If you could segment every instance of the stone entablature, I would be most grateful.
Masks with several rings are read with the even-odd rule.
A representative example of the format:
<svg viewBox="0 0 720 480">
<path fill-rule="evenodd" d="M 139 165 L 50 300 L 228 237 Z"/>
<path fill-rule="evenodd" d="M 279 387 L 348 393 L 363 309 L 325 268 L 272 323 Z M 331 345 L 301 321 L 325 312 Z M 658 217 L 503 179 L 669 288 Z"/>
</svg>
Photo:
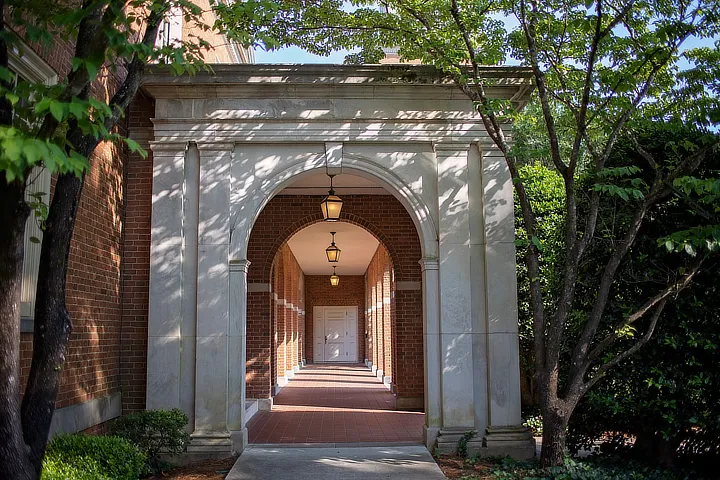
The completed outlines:
<svg viewBox="0 0 720 480">
<path fill-rule="evenodd" d="M 383 186 L 402 203 L 414 221 L 421 242 L 425 379 L 426 444 L 450 448 L 465 431 L 476 430 L 486 445 L 530 446 L 521 430 L 512 182 L 503 158 L 490 140 L 471 103 L 458 88 L 427 66 L 318 66 L 239 65 L 213 67 L 214 72 L 176 78 L 156 70 L 147 79 L 143 88 L 156 99 L 153 148 L 154 168 L 148 363 L 148 407 L 183 406 L 194 420 L 193 450 L 242 451 L 247 437 L 244 418 L 245 380 L 247 292 L 247 244 L 252 227 L 265 203 L 299 176 L 323 171 L 363 176 Z M 529 74 L 523 68 L 486 68 L 483 72 L 497 84 L 488 88 L 489 95 L 523 104 L 530 88 Z"/>
</svg>

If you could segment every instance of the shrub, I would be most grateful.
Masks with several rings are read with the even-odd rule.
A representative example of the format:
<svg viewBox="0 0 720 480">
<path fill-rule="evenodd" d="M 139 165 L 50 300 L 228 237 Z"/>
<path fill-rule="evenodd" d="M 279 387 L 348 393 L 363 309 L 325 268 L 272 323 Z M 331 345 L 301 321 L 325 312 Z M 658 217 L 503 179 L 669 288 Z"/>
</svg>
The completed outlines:
<svg viewBox="0 0 720 480">
<path fill-rule="evenodd" d="M 145 455 L 134 445 L 126 440 L 116 437 L 74 434 L 56 436 L 49 445 L 43 463 L 42 480 L 137 480 L 144 470 L 146 459 Z"/>
<path fill-rule="evenodd" d="M 508 458 L 497 461 L 492 478 L 498 480 L 635 480 L 678 480 L 686 478 L 681 474 L 677 474 L 670 470 L 647 466 L 615 457 L 601 456 L 581 460 L 565 459 L 564 464 L 556 467 L 542 468 L 538 466 L 537 460 L 525 462 L 518 462 Z"/>
<path fill-rule="evenodd" d="M 159 470 L 164 464 L 159 457 L 160 453 L 178 454 L 183 452 L 189 442 L 189 436 L 185 429 L 189 419 L 182 410 L 176 408 L 171 410 L 150 410 L 132 413 L 119 418 L 111 424 L 110 429 L 112 434 L 130 441 L 139 447 L 147 456 L 149 468 L 153 471 Z"/>
</svg>

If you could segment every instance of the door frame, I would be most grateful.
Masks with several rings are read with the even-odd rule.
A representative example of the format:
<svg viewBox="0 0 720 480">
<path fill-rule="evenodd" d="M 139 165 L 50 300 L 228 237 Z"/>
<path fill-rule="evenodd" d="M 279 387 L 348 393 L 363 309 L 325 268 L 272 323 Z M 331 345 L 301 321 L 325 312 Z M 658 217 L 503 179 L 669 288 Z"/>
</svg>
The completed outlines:
<svg viewBox="0 0 720 480">
<path fill-rule="evenodd" d="M 358 363 L 358 334 L 359 310 L 357 306 L 329 305 L 313 306 L 313 363 Z M 346 360 L 336 361 L 325 359 L 325 332 L 326 326 L 325 309 L 346 309 L 346 333 L 345 348 L 348 355 Z M 354 312 L 354 320 L 347 315 L 348 311 Z"/>
</svg>

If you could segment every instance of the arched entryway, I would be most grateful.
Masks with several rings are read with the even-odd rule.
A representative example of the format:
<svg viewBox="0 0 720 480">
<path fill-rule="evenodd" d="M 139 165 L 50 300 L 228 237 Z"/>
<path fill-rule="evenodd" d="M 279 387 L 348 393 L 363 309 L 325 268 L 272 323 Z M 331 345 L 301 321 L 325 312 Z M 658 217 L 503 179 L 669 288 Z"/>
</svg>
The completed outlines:
<svg viewBox="0 0 720 480">
<path fill-rule="evenodd" d="M 273 252 L 314 213 L 293 216 L 282 231 L 262 240 L 259 253 L 250 238 L 258 219 L 283 189 L 309 174 L 353 174 L 379 184 L 400 204 L 412 222 L 420 253 L 411 262 L 396 242 L 391 253 L 400 297 L 414 308 L 408 333 L 422 338 L 422 349 L 407 353 L 423 357 L 423 369 L 393 374 L 400 382 L 415 375 L 423 380 L 409 388 L 407 398 L 422 397 L 425 414 L 424 441 L 429 448 L 451 451 L 466 437 L 470 452 L 526 454 L 534 452 L 530 438 L 520 425 L 520 407 L 512 182 L 501 153 L 492 145 L 470 102 L 435 70 L 414 66 L 231 66 L 185 79 L 160 74 L 149 76 L 144 89 L 156 99 L 151 146 L 154 166 L 149 320 L 147 408 L 181 407 L 191 418 L 192 452 L 242 451 L 247 442 L 245 402 L 254 379 L 263 379 L 263 390 L 272 386 L 270 351 L 250 357 L 256 335 L 270 338 L 270 301 Z M 486 73 L 496 79 L 487 95 L 522 103 L 527 95 L 528 79 L 519 69 L 492 69 Z M 356 222 L 371 231 L 375 222 L 360 214 Z M 289 219 L 285 208 L 277 222 Z M 377 238 L 394 232 L 393 224 Z M 398 398 L 405 398 L 399 382 Z M 390 223 L 392 215 L 379 215 Z"/>
<path fill-rule="evenodd" d="M 423 340 L 421 246 L 414 222 L 403 205 L 386 190 L 376 184 L 347 173 L 335 177 L 336 191 L 345 200 L 340 222 L 332 223 L 323 222 L 318 203 L 327 189 L 327 177 L 320 173 L 290 185 L 267 203 L 254 224 L 248 246 L 248 302 L 247 327 L 248 331 L 247 398 L 256 401 L 260 410 L 270 410 L 273 396 L 284 387 L 304 363 L 318 364 L 328 360 L 322 355 L 328 341 L 313 331 L 322 328 L 317 317 L 339 308 L 352 309 L 356 316 L 351 349 L 343 353 L 352 362 L 365 364 L 378 379 L 374 393 L 378 404 L 399 411 L 424 411 L 424 349 Z M 338 244 L 344 248 L 339 265 L 340 286 L 330 287 L 329 275 L 332 271 L 325 257 L 324 248 L 330 241 L 330 231 L 337 231 Z M 408 417 L 407 430 L 416 431 L 417 415 L 394 415 L 393 421 Z M 409 437 L 401 425 L 399 440 L 422 441 L 421 432 Z M 342 408 L 342 398 L 333 398 L 325 407 Z M 340 373 L 335 382 L 351 387 L 351 378 L 345 382 Z M 345 388 L 341 393 L 348 398 L 353 393 Z M 376 439 L 384 438 L 378 427 Z M 362 387 L 375 388 L 371 381 Z M 287 392 L 279 399 L 289 398 Z M 294 385 L 296 398 L 298 385 Z"/>
</svg>

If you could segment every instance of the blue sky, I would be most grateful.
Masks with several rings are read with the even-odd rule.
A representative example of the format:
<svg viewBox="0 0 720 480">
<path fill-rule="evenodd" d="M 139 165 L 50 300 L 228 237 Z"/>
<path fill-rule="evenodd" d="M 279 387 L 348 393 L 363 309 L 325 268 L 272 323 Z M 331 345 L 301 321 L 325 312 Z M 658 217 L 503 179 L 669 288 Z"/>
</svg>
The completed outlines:
<svg viewBox="0 0 720 480">
<path fill-rule="evenodd" d="M 256 63 L 309 63 L 342 64 L 347 52 L 343 51 L 335 52 L 327 57 L 320 56 L 311 54 L 297 47 L 285 48 L 271 52 L 267 52 L 259 48 L 255 50 L 255 59 Z"/>
</svg>

